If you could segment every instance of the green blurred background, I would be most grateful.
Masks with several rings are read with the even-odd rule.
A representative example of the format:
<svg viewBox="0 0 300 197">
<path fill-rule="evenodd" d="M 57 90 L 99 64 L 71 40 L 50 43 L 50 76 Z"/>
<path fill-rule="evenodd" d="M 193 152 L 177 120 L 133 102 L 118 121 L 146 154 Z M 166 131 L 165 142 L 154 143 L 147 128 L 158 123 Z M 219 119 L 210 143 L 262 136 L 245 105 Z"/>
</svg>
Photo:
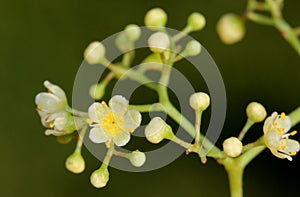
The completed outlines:
<svg viewBox="0 0 300 197">
<path fill-rule="evenodd" d="M 209 159 L 206 165 L 202 165 L 196 155 L 183 155 L 173 163 L 161 169 L 145 173 L 129 173 L 110 168 L 111 179 L 107 187 L 102 189 L 94 189 L 89 182 L 89 175 L 100 163 L 85 148 L 83 152 L 86 159 L 87 168 L 82 175 L 73 175 L 64 168 L 64 160 L 73 150 L 75 144 L 59 145 L 54 138 L 44 136 L 44 129 L 35 110 L 34 98 L 37 93 L 45 90 L 41 83 L 47 79 L 62 86 L 71 98 L 73 82 L 78 68 L 82 61 L 82 52 L 90 41 L 103 39 L 121 30 L 129 23 L 143 24 L 143 18 L 146 11 L 154 7 L 161 7 L 169 14 L 168 27 L 176 29 L 182 28 L 189 14 L 194 11 L 202 12 L 207 17 L 207 27 L 202 31 L 191 35 L 201 42 L 214 58 L 222 74 L 226 88 L 228 101 L 226 122 L 221 139 L 237 134 L 246 118 L 244 112 L 247 103 L 254 100 L 264 103 L 269 114 L 274 110 L 288 112 L 300 105 L 299 79 L 300 75 L 300 58 L 273 28 L 247 23 L 247 37 L 241 42 L 232 46 L 226 46 L 221 43 L 215 31 L 216 22 L 223 13 L 230 12 L 243 13 L 247 1 L 226 0 L 154 1 L 147 0 L 107 1 L 88 0 L 84 1 L 70 0 L 61 1 L 14 0 L 10 1 L 1 1 L 0 10 L 1 69 L 0 73 L 1 101 L 1 163 L 0 196 L 154 196 L 229 196 L 227 177 L 222 167 Z M 297 196 L 300 158 L 296 156 L 294 162 L 277 159 L 267 149 L 247 167 L 245 174 L 245 196 Z M 300 1 L 286 1 L 284 13 L 288 21 L 295 26 L 300 24 Z M 246 143 L 261 135 L 261 125 L 255 125 L 251 134 L 246 139 Z"/>
</svg>

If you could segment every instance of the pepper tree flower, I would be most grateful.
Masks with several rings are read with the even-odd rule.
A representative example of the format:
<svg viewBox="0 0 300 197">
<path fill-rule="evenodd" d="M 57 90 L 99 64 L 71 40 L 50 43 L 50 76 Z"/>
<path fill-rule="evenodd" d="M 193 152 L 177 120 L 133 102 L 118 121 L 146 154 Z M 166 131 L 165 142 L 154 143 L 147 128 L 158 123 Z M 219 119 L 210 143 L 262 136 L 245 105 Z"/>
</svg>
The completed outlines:
<svg viewBox="0 0 300 197">
<path fill-rule="evenodd" d="M 67 106 L 68 108 L 67 100 L 66 96 L 63 90 L 58 86 L 53 84 L 48 81 L 44 81 L 44 85 L 48 90 L 48 92 L 43 92 L 36 95 L 35 100 L 37 107 L 38 114 L 40 115 L 42 124 L 47 128 L 50 128 L 45 131 L 45 135 L 51 135 L 60 136 L 64 135 L 69 134 L 76 130 L 75 121 L 74 123 L 74 118 L 71 114 L 66 111 Z M 76 121 L 78 122 L 78 126 L 80 121 Z"/>
<path fill-rule="evenodd" d="M 271 150 L 272 154 L 279 158 L 283 159 L 286 158 L 291 161 L 292 161 L 292 156 L 296 155 L 296 154 L 299 150 L 300 149 L 299 142 L 295 140 L 289 139 L 289 136 L 293 136 L 298 132 L 294 131 L 290 132 L 292 133 L 287 133 L 290 129 L 292 125 L 291 119 L 283 113 L 282 112 L 279 116 L 277 112 L 273 112 L 271 116 L 266 119 L 263 127 L 264 135 L 264 141 L 266 146 Z"/>
<path fill-rule="evenodd" d="M 91 105 L 88 110 L 88 114 L 90 119 L 91 127 L 94 127 L 90 131 L 89 136 L 90 140 L 96 143 L 102 143 L 107 142 L 107 146 L 112 141 L 118 146 L 124 146 L 129 142 L 130 138 L 130 134 L 140 125 L 141 121 L 141 114 L 136 110 L 128 110 L 128 101 L 124 97 L 119 95 L 114 95 L 110 100 L 108 105 L 103 101 L 100 103 L 96 102 Z"/>
</svg>

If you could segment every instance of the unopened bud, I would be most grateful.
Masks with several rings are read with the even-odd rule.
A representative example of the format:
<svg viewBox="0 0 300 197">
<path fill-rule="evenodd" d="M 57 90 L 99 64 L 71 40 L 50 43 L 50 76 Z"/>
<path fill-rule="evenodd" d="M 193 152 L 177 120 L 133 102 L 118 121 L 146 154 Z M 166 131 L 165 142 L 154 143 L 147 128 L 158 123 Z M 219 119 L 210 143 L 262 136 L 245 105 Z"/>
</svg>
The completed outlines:
<svg viewBox="0 0 300 197">
<path fill-rule="evenodd" d="M 85 49 L 84 53 L 84 57 L 86 61 L 90 64 L 96 64 L 101 63 L 101 61 L 104 57 L 105 59 L 105 49 L 104 45 L 101 42 L 95 41 L 91 43 L 90 43 L 86 49 Z"/>
<path fill-rule="evenodd" d="M 98 100 L 102 98 L 104 96 L 106 87 L 106 83 L 102 83 L 104 82 L 101 83 L 92 85 L 89 90 L 89 93 L 92 98 L 96 100 Z"/>
<path fill-rule="evenodd" d="M 227 139 L 223 142 L 223 150 L 225 154 L 231 157 L 235 157 L 239 156 L 242 152 L 243 145 L 241 141 L 237 138 L 235 137 L 231 137 Z"/>
<path fill-rule="evenodd" d="M 76 152 L 75 152 L 72 154 L 66 159 L 65 166 L 68 170 L 76 174 L 83 172 L 85 168 L 85 162 L 81 154 Z"/>
<path fill-rule="evenodd" d="M 244 37 L 245 33 L 245 27 L 244 22 L 241 17 L 235 14 L 231 13 L 227 14 L 226 14 L 221 17 L 217 24 L 217 32 L 222 42 L 226 44 L 233 44 L 239 41 Z"/>
<path fill-rule="evenodd" d="M 198 93 L 195 93 L 190 96 L 189 103 L 192 108 L 196 111 L 203 111 L 207 109 L 210 104 L 210 98 L 206 93 L 200 92 L 196 92 Z"/>
<path fill-rule="evenodd" d="M 201 51 L 201 44 L 197 41 L 193 40 L 189 42 L 188 42 L 185 49 L 184 48 L 183 55 L 186 56 L 194 56 L 198 55 Z"/>
<path fill-rule="evenodd" d="M 146 161 L 146 157 L 144 153 L 137 150 L 135 151 L 134 151 L 128 155 L 128 157 L 130 161 L 133 166 L 138 167 L 142 166 L 145 162 Z"/>
<path fill-rule="evenodd" d="M 105 187 L 109 179 L 109 173 L 107 169 L 107 168 L 102 169 L 101 167 L 100 169 L 96 170 L 92 173 L 90 177 L 90 181 L 93 186 L 97 188 L 100 188 Z"/>
<path fill-rule="evenodd" d="M 166 124 L 164 120 L 163 120 L 159 117 L 154 117 L 146 127 L 145 130 L 145 135 L 148 141 L 149 141 L 156 144 L 160 142 L 164 139 L 168 139 L 171 140 L 174 136 L 173 132 L 171 128 L 168 124 Z"/>
<path fill-rule="evenodd" d="M 148 42 L 148 46 L 149 46 L 151 51 L 157 53 L 161 53 L 168 49 L 169 49 L 170 44 L 170 40 L 168 35 L 166 33 L 160 32 L 156 32 L 149 37 Z"/>
<path fill-rule="evenodd" d="M 202 14 L 196 12 L 192 13 L 188 18 L 188 22 L 187 20 L 188 26 L 190 26 L 192 29 L 192 31 L 197 31 L 202 30 L 205 26 L 206 22 L 205 18 Z"/>
<path fill-rule="evenodd" d="M 167 21 L 167 15 L 164 10 L 163 10 L 160 8 L 155 8 L 148 11 L 145 16 L 144 22 L 146 26 L 150 29 L 155 30 L 157 30 L 165 26 L 165 25 Z"/>
<path fill-rule="evenodd" d="M 250 105 L 249 103 L 246 109 L 246 113 L 249 119 L 254 122 L 256 123 L 261 122 L 266 118 L 267 114 L 267 113 L 263 105 L 259 103 L 255 102 L 251 102 Z"/>
</svg>

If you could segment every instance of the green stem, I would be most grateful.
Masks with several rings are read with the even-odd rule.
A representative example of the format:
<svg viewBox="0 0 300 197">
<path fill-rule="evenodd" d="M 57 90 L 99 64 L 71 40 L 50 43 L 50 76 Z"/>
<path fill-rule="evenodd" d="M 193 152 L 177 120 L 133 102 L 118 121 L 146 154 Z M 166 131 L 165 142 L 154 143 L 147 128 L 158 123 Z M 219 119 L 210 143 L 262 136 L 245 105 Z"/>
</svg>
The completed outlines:
<svg viewBox="0 0 300 197">
<path fill-rule="evenodd" d="M 279 5 L 273 0 L 266 0 L 266 2 L 269 6 L 271 11 L 271 13 L 274 19 L 275 18 L 281 18 L 281 10 Z"/>
<path fill-rule="evenodd" d="M 264 25 L 273 26 L 274 24 L 274 20 L 273 22 L 272 18 L 259 14 L 252 12 L 247 12 L 246 15 L 247 19 L 249 19 L 249 20 L 259 24 Z"/>
<path fill-rule="evenodd" d="M 126 52 L 123 56 L 122 60 L 122 64 L 125 68 L 129 68 L 133 60 L 135 55 L 135 51 L 134 50 L 130 50 L 132 51 Z"/>
<path fill-rule="evenodd" d="M 300 36 L 300 27 L 297 27 L 293 29 L 293 31 L 296 36 Z"/>
<path fill-rule="evenodd" d="M 87 125 L 82 128 L 78 137 L 78 139 L 74 153 L 75 152 L 81 154 L 81 151 L 84 138 L 85 134 L 87 130 Z"/>
<path fill-rule="evenodd" d="M 227 161 L 224 162 L 224 166 L 228 175 L 229 183 L 230 187 L 230 191 L 231 197 L 242 197 L 243 195 L 243 175 L 244 167 L 238 164 L 234 159 L 229 159 L 228 157 Z"/>
<path fill-rule="evenodd" d="M 196 110 L 195 113 L 195 144 L 200 145 L 200 141 L 201 143 L 200 138 L 201 137 L 200 134 L 201 134 L 200 129 L 201 123 L 202 111 L 200 111 Z"/>
<path fill-rule="evenodd" d="M 159 111 L 166 111 L 162 108 L 164 107 L 159 103 L 155 103 L 153 104 L 136 105 L 129 105 L 129 109 L 134 109 L 139 111 L 140 112 L 148 112 L 152 111 L 150 112 Z"/>
<path fill-rule="evenodd" d="M 249 119 L 247 119 L 247 121 L 245 125 L 241 131 L 238 137 L 238 138 L 241 142 L 247 132 L 254 123 L 254 122 Z"/>
<path fill-rule="evenodd" d="M 111 143 L 104 159 L 100 168 L 101 169 L 107 168 L 113 155 L 114 149 L 115 151 L 114 147 L 114 143 L 112 141 Z"/>
</svg>

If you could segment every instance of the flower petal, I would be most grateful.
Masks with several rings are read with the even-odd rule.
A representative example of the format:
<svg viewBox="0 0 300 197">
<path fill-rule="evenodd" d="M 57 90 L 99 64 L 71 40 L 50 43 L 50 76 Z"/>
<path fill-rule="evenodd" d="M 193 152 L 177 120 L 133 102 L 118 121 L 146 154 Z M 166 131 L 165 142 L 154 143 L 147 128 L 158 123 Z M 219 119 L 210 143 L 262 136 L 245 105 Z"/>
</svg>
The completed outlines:
<svg viewBox="0 0 300 197">
<path fill-rule="evenodd" d="M 115 112 L 119 113 L 123 115 L 124 114 L 128 111 L 128 102 L 125 97 L 118 95 L 116 95 L 112 97 L 109 102 L 109 106 L 113 112 Z"/>
<path fill-rule="evenodd" d="M 277 124 L 276 128 L 280 128 L 284 129 L 284 132 L 281 134 L 283 134 L 289 131 L 292 125 L 292 123 L 290 117 L 286 116 L 286 117 L 282 119 L 280 116 L 281 115 L 277 116 L 276 120 L 274 120 L 278 123 Z"/>
<path fill-rule="evenodd" d="M 45 81 L 44 84 L 44 86 L 48 89 L 55 95 L 63 101 L 66 101 L 67 99 L 64 91 L 58 86 L 53 84 L 48 81 Z"/>
<path fill-rule="evenodd" d="M 89 107 L 88 112 L 89 118 L 95 122 L 100 122 L 100 121 L 107 112 L 106 108 L 101 104 L 97 102 L 94 103 Z"/>
<path fill-rule="evenodd" d="M 63 109 L 64 107 L 64 106 L 60 99 L 56 96 L 50 93 L 40 93 L 36 96 L 35 101 L 36 105 L 37 105 L 43 109 L 44 111 L 52 113 Z"/>
<path fill-rule="evenodd" d="M 127 144 L 129 142 L 130 138 L 130 133 L 125 131 L 123 131 L 121 132 L 115 136 L 113 138 L 113 142 L 118 146 L 123 146 Z"/>
<path fill-rule="evenodd" d="M 298 152 L 300 150 L 300 146 L 298 141 L 290 139 L 288 139 L 288 141 L 286 143 L 286 148 L 285 150 L 290 153 L 291 152 Z"/>
<path fill-rule="evenodd" d="M 273 131 L 269 132 L 268 131 L 265 135 L 264 133 L 264 141 L 267 147 L 271 149 L 277 149 L 277 147 L 278 147 L 280 143 L 280 139 L 278 135 L 277 136 L 277 132 Z"/>
<path fill-rule="evenodd" d="M 136 110 L 130 110 L 125 114 L 124 118 L 125 124 L 124 122 L 124 127 L 127 131 L 132 132 L 138 127 L 140 126 L 142 118 L 140 112 Z"/>
<path fill-rule="evenodd" d="M 263 131 L 265 134 L 270 131 L 273 125 L 273 123 L 277 117 L 278 115 L 278 113 L 277 112 L 273 112 L 271 116 L 266 119 L 263 127 Z"/>
<path fill-rule="evenodd" d="M 279 158 L 283 159 L 286 158 L 290 161 L 292 161 L 292 157 L 291 157 L 288 155 L 281 153 L 276 150 L 270 149 L 273 155 L 274 155 Z"/>
<path fill-rule="evenodd" d="M 91 129 L 89 135 L 90 140 L 95 143 L 102 143 L 108 141 L 108 138 L 106 134 L 102 128 L 98 127 L 95 127 Z"/>
</svg>

